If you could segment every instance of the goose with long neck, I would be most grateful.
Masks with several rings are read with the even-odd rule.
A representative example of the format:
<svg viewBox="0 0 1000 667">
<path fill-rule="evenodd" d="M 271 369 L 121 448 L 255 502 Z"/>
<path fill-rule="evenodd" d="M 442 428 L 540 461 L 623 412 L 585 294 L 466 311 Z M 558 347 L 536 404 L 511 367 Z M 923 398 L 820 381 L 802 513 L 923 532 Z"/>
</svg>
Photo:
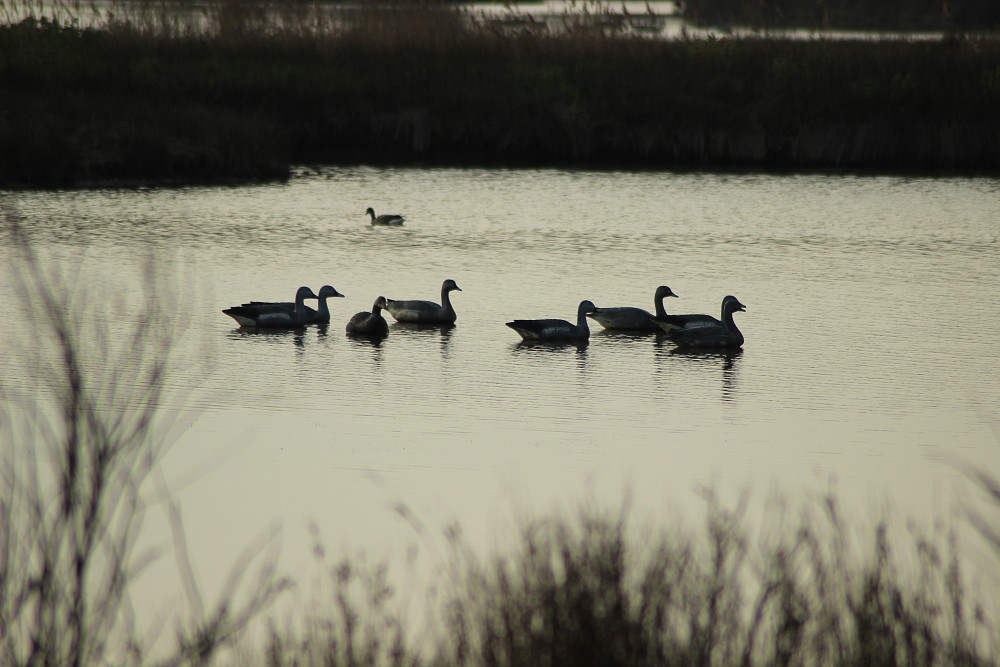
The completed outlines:
<svg viewBox="0 0 1000 667">
<path fill-rule="evenodd" d="M 408 323 L 451 324 L 455 322 L 457 316 L 449 296 L 451 291 L 462 291 L 453 279 L 448 279 L 443 282 L 441 289 L 441 304 L 425 300 L 400 300 L 386 299 L 386 309 L 396 321 Z"/>
<path fill-rule="evenodd" d="M 723 321 L 707 314 L 680 314 L 674 315 L 658 312 L 658 314 L 650 320 L 651 324 L 664 332 L 669 333 L 675 330 L 701 327 L 708 326 L 723 326 Z"/>
<path fill-rule="evenodd" d="M 733 318 L 734 312 L 745 312 L 747 307 L 734 296 L 728 295 L 723 299 L 721 309 L 721 320 L 719 324 L 693 327 L 672 329 L 667 331 L 668 337 L 680 347 L 695 348 L 734 348 L 741 347 L 745 340 L 743 335 L 737 327 Z"/>
<path fill-rule="evenodd" d="M 304 303 L 305 299 L 316 299 L 320 298 L 308 287 L 303 286 L 297 289 L 295 300 L 290 309 L 261 309 L 251 306 L 244 305 L 232 307 L 221 311 L 232 318 L 242 327 L 249 328 L 294 328 L 301 327 L 308 323 L 307 308 Z"/>
<path fill-rule="evenodd" d="M 587 316 L 598 322 L 604 329 L 626 331 L 647 332 L 658 331 L 659 327 L 653 321 L 654 317 L 658 318 L 668 316 L 662 303 L 665 297 L 678 297 L 668 286 L 660 285 L 654 293 L 655 316 L 644 309 L 636 307 L 600 307 Z"/>
<path fill-rule="evenodd" d="M 587 321 L 587 315 L 597 309 L 590 300 L 585 300 L 579 303 L 578 310 L 577 323 L 573 324 L 565 320 L 556 319 L 514 320 L 505 324 L 514 330 L 526 341 L 534 342 L 553 341 L 581 341 L 589 339 L 590 333 Z"/>
<path fill-rule="evenodd" d="M 362 311 L 355 314 L 348 322 L 346 326 L 346 332 L 349 334 L 371 336 L 386 336 L 388 333 L 388 324 L 382 315 L 381 311 L 386 305 L 386 299 L 382 296 L 378 296 L 374 303 L 371 311 Z"/>
<path fill-rule="evenodd" d="M 346 297 L 330 285 L 325 285 L 318 291 L 318 306 L 316 310 L 307 306 L 303 306 L 308 324 L 326 324 L 330 322 L 330 312 L 327 299 L 335 297 Z M 252 301 L 241 305 L 245 308 L 251 308 L 261 312 L 294 311 L 296 303 L 288 302 L 264 302 Z"/>
<path fill-rule="evenodd" d="M 395 226 L 402 225 L 405 220 L 404 216 L 396 214 L 384 214 L 376 216 L 374 209 L 370 207 L 366 209 L 366 214 L 370 216 L 371 220 L 371 225 L 390 225 Z"/>
</svg>

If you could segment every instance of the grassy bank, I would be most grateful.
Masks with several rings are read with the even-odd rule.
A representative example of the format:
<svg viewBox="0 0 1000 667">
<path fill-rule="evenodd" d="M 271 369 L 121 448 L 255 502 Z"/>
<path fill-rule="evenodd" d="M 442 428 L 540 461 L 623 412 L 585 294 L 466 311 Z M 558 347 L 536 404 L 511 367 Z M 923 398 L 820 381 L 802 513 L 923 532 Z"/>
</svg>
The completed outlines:
<svg viewBox="0 0 1000 667">
<path fill-rule="evenodd" d="M 283 177 L 292 163 L 411 162 L 450 164 L 574 164 L 664 167 L 846 168 L 997 171 L 1000 163 L 1000 40 L 950 38 L 942 41 L 797 41 L 749 39 L 659 41 L 580 28 L 560 35 L 511 32 L 440 8 L 403 6 L 364 10 L 346 27 L 312 15 L 277 20 L 228 3 L 209 16 L 204 30 L 183 30 L 165 20 L 108 21 L 101 29 L 77 29 L 35 19 L 0 27 L 0 185 L 50 185 L 112 179 L 215 180 Z"/>
</svg>

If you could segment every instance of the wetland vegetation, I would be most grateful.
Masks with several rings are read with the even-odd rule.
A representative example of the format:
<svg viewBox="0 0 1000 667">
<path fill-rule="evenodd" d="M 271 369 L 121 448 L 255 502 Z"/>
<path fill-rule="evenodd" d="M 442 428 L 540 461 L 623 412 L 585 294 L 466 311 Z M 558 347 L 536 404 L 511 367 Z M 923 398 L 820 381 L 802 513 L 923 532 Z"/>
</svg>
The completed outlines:
<svg viewBox="0 0 1000 667">
<path fill-rule="evenodd" d="M 458 9 L 432 4 L 363 5 L 348 23 L 335 20 L 317 5 L 262 5 L 232 1 L 210 4 L 194 21 L 157 4 L 133 4 L 102 14 L 92 27 L 6 6 L 0 32 L 0 185 L 47 186 L 109 181 L 216 181 L 284 178 L 293 163 L 382 163 L 627 166 L 640 168 L 727 167 L 995 171 L 1000 165 L 1000 40 L 949 33 L 938 39 L 791 39 L 767 37 L 662 40 L 581 23 L 555 34 L 473 19 Z"/>
<path fill-rule="evenodd" d="M 693 22 L 718 25 L 738 25 L 766 28 L 852 29 L 897 31 L 908 30 L 939 31 L 969 31 L 996 30 L 1000 25 L 1000 6 L 990 0 L 960 0 L 954 3 L 935 0 L 759 0 L 750 3 L 743 0 L 680 0 L 680 10 L 684 16 Z"/>
</svg>

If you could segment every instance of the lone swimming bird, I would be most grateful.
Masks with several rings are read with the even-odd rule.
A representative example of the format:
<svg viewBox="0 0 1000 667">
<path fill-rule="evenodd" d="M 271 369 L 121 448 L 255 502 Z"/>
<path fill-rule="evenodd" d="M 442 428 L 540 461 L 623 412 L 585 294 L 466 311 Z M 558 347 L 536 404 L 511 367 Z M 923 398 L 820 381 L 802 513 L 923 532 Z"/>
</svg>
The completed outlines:
<svg viewBox="0 0 1000 667">
<path fill-rule="evenodd" d="M 346 326 L 346 333 L 351 334 L 373 336 L 386 336 L 388 333 L 388 324 L 382 315 L 381 311 L 386 305 L 386 298 L 380 295 L 375 301 L 371 311 L 364 311 L 356 313 L 348 322 Z"/>
<path fill-rule="evenodd" d="M 558 319 L 516 320 L 506 323 L 505 325 L 515 330 L 526 341 L 575 341 L 588 340 L 590 333 L 587 322 L 586 314 L 594 312 L 596 308 L 590 300 L 584 300 L 579 304 L 577 321 L 575 325 L 567 321 Z"/>
<path fill-rule="evenodd" d="M 307 324 L 327 324 L 330 320 L 330 313 L 327 298 L 345 296 L 329 285 L 325 285 L 318 291 L 318 309 L 313 309 L 307 306 L 302 306 L 306 316 Z M 242 308 L 251 308 L 261 312 L 294 312 L 295 304 L 291 302 L 262 302 L 253 301 L 242 304 Z"/>
<path fill-rule="evenodd" d="M 454 323 L 456 319 L 456 313 L 450 300 L 450 291 L 462 291 L 453 279 L 448 279 L 443 282 L 441 289 L 441 304 L 423 300 L 400 300 L 386 299 L 386 309 L 398 322 L 415 323 L 450 324 Z"/>
<path fill-rule="evenodd" d="M 611 307 L 609 308 L 599 308 L 587 316 L 598 322 L 604 329 L 615 330 L 648 332 L 660 330 L 657 324 L 653 322 L 654 315 L 643 309 L 636 307 Z M 678 297 L 668 286 L 660 285 L 653 294 L 657 319 L 668 317 L 662 301 L 666 297 Z"/>
<path fill-rule="evenodd" d="M 372 207 L 368 207 L 366 212 L 371 218 L 371 225 L 402 225 L 406 219 L 402 216 L 397 214 L 383 214 L 376 217 L 376 215 Z"/>
<path fill-rule="evenodd" d="M 297 290 L 294 304 L 291 309 L 260 309 L 251 305 L 243 305 L 229 308 L 221 311 L 225 314 L 230 316 L 242 327 L 273 328 L 294 328 L 301 327 L 308 323 L 307 316 L 307 308 L 304 304 L 304 300 L 308 298 L 315 299 L 319 298 L 309 287 L 303 286 Z"/>
<path fill-rule="evenodd" d="M 717 325 L 710 325 L 685 328 L 675 328 L 667 331 L 668 338 L 680 347 L 695 348 L 734 348 L 741 347 L 744 342 L 744 336 L 735 325 L 733 314 L 738 311 L 745 312 L 747 308 L 736 297 L 729 295 L 723 299 L 721 310 L 721 322 Z"/>
</svg>

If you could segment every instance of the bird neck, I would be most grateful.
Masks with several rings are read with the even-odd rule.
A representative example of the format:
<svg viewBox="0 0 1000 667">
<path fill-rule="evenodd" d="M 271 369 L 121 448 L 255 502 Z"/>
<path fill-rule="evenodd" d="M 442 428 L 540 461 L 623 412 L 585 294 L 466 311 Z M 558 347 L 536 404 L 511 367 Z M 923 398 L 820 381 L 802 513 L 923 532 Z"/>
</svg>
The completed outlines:
<svg viewBox="0 0 1000 667">
<path fill-rule="evenodd" d="M 667 315 L 663 302 L 664 300 L 664 295 L 660 295 L 655 298 L 655 312 L 657 318 L 665 318 Z"/>
<path fill-rule="evenodd" d="M 735 309 L 731 307 L 724 307 L 721 314 L 722 315 L 721 319 L 723 324 L 727 331 L 738 333 L 739 331 L 734 320 L 734 315 Z"/>
<path fill-rule="evenodd" d="M 450 290 L 442 286 L 441 295 L 441 300 L 443 308 L 449 313 L 453 311 L 453 307 L 450 300 Z"/>
</svg>

